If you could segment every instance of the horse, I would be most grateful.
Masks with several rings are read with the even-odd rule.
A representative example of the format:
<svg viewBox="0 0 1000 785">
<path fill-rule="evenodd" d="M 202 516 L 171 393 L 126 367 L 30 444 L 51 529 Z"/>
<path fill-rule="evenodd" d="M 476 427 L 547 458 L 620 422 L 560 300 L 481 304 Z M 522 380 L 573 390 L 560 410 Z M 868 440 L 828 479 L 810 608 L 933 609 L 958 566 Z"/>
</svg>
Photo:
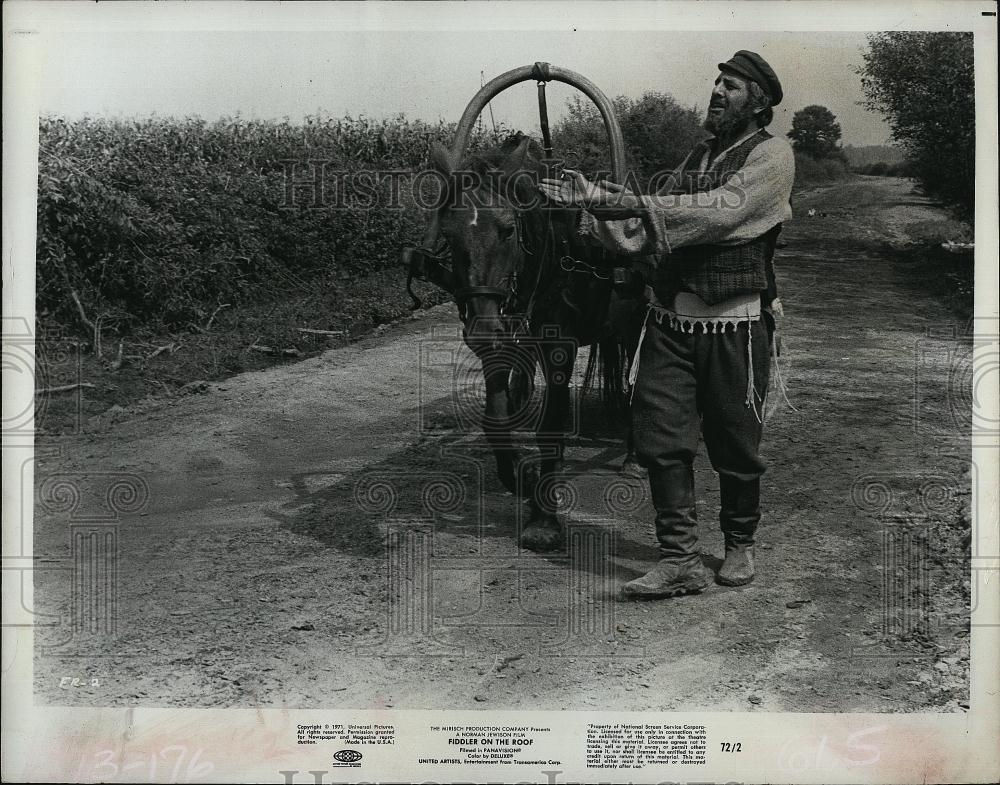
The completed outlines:
<svg viewBox="0 0 1000 785">
<path fill-rule="evenodd" d="M 548 204 L 537 190 L 537 180 L 548 175 L 548 164 L 538 143 L 518 131 L 499 146 L 456 161 L 440 143 L 432 146 L 430 161 L 447 185 L 436 217 L 452 264 L 448 283 L 463 323 L 463 340 L 481 362 L 487 392 L 483 426 L 503 486 L 529 500 L 531 515 L 519 538 L 522 548 L 542 552 L 560 549 L 564 539 L 558 517 L 558 477 L 562 465 L 570 400 L 569 384 L 580 346 L 592 346 L 583 388 L 596 377 L 608 405 L 627 413 L 622 381 L 624 365 L 638 341 L 637 307 L 611 307 L 616 298 L 611 271 L 620 262 L 578 231 L 579 211 Z M 512 438 L 512 425 L 526 409 L 538 364 L 545 387 L 535 433 L 537 461 L 527 463 Z M 625 314 L 614 328 L 609 325 L 609 313 Z"/>
</svg>

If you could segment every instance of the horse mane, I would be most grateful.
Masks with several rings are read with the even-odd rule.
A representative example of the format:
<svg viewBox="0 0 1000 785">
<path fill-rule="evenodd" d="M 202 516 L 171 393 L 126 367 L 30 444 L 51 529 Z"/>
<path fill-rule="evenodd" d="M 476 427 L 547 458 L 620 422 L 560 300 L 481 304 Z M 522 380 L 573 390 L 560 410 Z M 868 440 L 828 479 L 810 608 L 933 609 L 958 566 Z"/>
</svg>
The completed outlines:
<svg viewBox="0 0 1000 785">
<path fill-rule="evenodd" d="M 511 135 L 497 146 L 478 151 L 465 159 L 464 168 L 478 175 L 478 184 L 496 194 L 501 185 L 505 185 L 507 179 L 519 172 L 527 172 L 535 175 L 535 182 L 530 182 L 529 178 L 519 177 L 514 182 L 514 196 L 523 204 L 537 202 L 537 193 L 534 189 L 538 179 L 546 175 L 546 167 L 543 161 L 544 154 L 539 142 L 519 131 Z M 523 144 L 526 144 L 524 155 L 515 159 L 514 155 Z"/>
<path fill-rule="evenodd" d="M 527 140 L 527 151 L 533 164 L 540 165 L 543 154 L 542 148 L 536 140 L 518 130 L 498 145 L 478 151 L 467 157 L 466 164 L 474 170 L 483 169 L 502 169 L 516 150 Z"/>
</svg>

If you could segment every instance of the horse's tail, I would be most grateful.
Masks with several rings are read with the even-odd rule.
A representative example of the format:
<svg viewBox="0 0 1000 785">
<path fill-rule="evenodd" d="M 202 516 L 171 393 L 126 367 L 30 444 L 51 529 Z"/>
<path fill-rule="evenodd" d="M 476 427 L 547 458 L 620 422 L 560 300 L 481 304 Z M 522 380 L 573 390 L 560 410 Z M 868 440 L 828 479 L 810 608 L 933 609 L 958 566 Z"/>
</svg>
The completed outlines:
<svg viewBox="0 0 1000 785">
<path fill-rule="evenodd" d="M 624 411 L 627 406 L 627 398 L 623 382 L 625 370 L 624 362 L 627 355 L 626 346 L 618 336 L 612 333 L 607 333 L 592 345 L 584 375 L 582 386 L 583 396 L 595 386 L 606 409 L 616 415 Z"/>
</svg>

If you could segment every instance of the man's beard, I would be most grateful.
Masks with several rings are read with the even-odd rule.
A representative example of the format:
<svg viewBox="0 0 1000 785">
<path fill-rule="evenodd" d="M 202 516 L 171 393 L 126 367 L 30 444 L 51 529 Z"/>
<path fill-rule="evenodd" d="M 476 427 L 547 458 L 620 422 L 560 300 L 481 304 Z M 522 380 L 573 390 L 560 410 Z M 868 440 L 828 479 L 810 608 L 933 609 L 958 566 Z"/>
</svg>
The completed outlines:
<svg viewBox="0 0 1000 785">
<path fill-rule="evenodd" d="M 703 128 L 718 138 L 730 138 L 743 132 L 748 129 L 755 118 L 753 109 L 748 102 L 738 109 L 728 108 L 721 114 L 717 116 L 709 112 L 703 124 Z"/>
</svg>

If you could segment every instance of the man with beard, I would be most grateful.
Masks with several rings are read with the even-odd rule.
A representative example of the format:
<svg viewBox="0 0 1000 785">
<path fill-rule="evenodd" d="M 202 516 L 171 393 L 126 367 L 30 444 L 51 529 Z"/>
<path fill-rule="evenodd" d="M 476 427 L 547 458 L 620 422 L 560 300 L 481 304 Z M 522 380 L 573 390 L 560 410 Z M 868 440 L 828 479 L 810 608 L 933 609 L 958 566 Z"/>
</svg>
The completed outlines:
<svg viewBox="0 0 1000 785">
<path fill-rule="evenodd" d="M 713 582 L 699 555 L 693 468 L 700 428 L 712 466 L 720 477 L 720 522 L 725 542 L 725 559 L 715 579 L 722 585 L 738 586 L 749 583 L 755 575 L 753 544 L 760 517 L 760 479 L 765 467 L 758 454 L 764 400 L 768 387 L 774 323 L 770 310 L 776 294 L 771 261 L 781 223 L 791 217 L 789 201 L 794 175 L 794 157 L 787 142 L 766 132 L 774 107 L 782 100 L 782 87 L 772 68 L 757 53 L 741 50 L 720 66 L 704 126 L 714 136 L 697 146 L 656 194 L 641 197 L 608 183 L 596 185 L 574 171 L 561 180 L 543 180 L 540 188 L 555 203 L 586 208 L 595 218 L 590 231 L 604 246 L 616 254 L 655 254 L 658 262 L 652 285 L 647 287 L 648 308 L 639 347 L 632 365 L 632 423 L 638 461 L 648 469 L 661 560 L 650 572 L 624 585 L 626 596 L 665 597 L 702 591 Z"/>
</svg>

